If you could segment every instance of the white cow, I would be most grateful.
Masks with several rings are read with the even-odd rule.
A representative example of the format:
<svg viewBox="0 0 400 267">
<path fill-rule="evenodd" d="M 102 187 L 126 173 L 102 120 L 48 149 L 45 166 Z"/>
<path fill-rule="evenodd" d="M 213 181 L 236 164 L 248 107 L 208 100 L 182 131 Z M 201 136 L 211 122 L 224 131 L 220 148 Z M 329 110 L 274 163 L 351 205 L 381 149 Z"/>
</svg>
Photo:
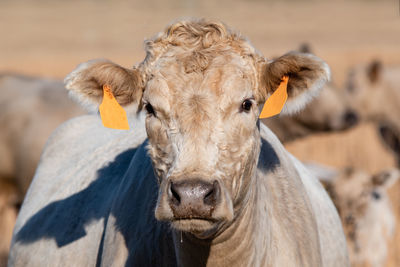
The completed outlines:
<svg viewBox="0 0 400 267">
<path fill-rule="evenodd" d="M 143 106 L 147 112 L 146 117 L 130 118 L 131 131 L 120 131 L 103 128 L 98 117 L 90 115 L 74 119 L 60 127 L 50 138 L 18 218 L 14 233 L 9 262 L 10 266 L 282 266 L 348 266 L 346 243 L 339 217 L 330 199 L 317 180 L 310 175 L 303 165 L 286 151 L 273 133 L 265 126 L 259 123 L 259 107 L 278 86 L 283 75 L 289 75 L 288 92 L 289 98 L 283 112 L 299 110 L 323 85 L 329 76 L 329 67 L 315 56 L 298 53 L 289 53 L 269 63 L 242 37 L 219 22 L 200 20 L 188 20 L 175 23 L 146 43 L 147 58 L 134 69 L 127 69 L 107 61 L 91 61 L 81 65 L 66 78 L 67 88 L 87 103 L 98 105 L 102 98 L 102 85 L 109 85 L 118 102 L 123 105 Z"/>
</svg>

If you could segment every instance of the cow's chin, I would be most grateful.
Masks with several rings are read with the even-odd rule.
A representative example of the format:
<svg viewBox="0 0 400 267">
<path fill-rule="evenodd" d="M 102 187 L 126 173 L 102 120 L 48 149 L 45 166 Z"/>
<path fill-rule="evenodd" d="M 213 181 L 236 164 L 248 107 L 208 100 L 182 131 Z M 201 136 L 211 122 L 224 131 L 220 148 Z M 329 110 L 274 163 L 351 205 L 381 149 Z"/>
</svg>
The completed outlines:
<svg viewBox="0 0 400 267">
<path fill-rule="evenodd" d="M 207 239 L 212 237 L 217 231 L 219 223 L 215 221 L 211 220 L 195 218 L 191 218 L 193 219 L 176 219 L 171 221 L 171 226 L 175 229 L 179 231 L 190 233 L 194 235 L 196 237 L 202 239 Z"/>
</svg>

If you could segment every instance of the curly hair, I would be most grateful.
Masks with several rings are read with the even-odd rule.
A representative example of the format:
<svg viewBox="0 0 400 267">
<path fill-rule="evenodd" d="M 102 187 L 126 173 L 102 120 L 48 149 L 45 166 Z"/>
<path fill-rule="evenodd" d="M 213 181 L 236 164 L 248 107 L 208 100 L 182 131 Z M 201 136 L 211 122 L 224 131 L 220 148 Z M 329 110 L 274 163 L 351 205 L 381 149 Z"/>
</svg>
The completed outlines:
<svg viewBox="0 0 400 267">
<path fill-rule="evenodd" d="M 187 73 L 201 71 L 205 71 L 217 54 L 221 54 L 232 53 L 232 50 L 244 56 L 254 56 L 258 53 L 248 40 L 241 36 L 238 32 L 234 31 L 221 22 L 202 19 L 190 19 L 173 23 L 167 27 L 164 31 L 159 33 L 155 36 L 145 41 L 146 57 L 142 64 L 148 67 L 153 62 L 164 56 L 173 56 L 182 62 Z"/>
</svg>

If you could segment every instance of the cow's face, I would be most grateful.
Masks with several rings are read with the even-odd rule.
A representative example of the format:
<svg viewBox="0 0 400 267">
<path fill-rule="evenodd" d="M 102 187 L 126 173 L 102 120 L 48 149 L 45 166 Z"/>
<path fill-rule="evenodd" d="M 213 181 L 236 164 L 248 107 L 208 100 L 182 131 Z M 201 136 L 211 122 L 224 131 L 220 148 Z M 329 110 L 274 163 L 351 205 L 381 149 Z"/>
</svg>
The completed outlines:
<svg viewBox="0 0 400 267">
<path fill-rule="evenodd" d="M 348 74 L 345 87 L 345 91 L 348 102 L 352 108 L 358 112 L 362 119 L 377 118 L 385 110 L 389 108 L 387 107 L 382 107 L 382 102 L 387 106 L 387 103 L 391 103 L 390 97 L 396 99 L 396 96 L 391 94 L 384 82 L 383 75 L 383 69 L 382 65 L 379 61 L 375 61 L 367 65 L 361 65 L 353 67 Z M 392 113 L 391 106 L 389 106 L 390 113 L 391 111 Z"/>
<path fill-rule="evenodd" d="M 368 91 L 380 85 L 382 81 L 382 63 L 379 61 L 374 61 L 369 64 L 365 66 L 366 65 L 361 65 L 354 67 L 349 71 L 346 83 L 346 89 L 348 93 L 356 95 L 363 94 Z"/>
<path fill-rule="evenodd" d="M 387 193 L 387 189 L 393 185 L 398 180 L 400 173 L 398 169 L 389 169 L 372 176 L 360 170 L 347 169 L 331 181 L 325 181 L 326 187 L 340 215 L 348 243 L 352 261 L 359 261 L 368 259 L 370 251 L 381 251 L 386 248 L 387 238 L 393 234 L 394 226 L 394 216 Z"/>
<path fill-rule="evenodd" d="M 202 232 L 216 226 L 215 221 L 232 221 L 235 207 L 245 195 L 257 161 L 260 141 L 259 132 L 257 128 L 258 110 L 255 91 L 258 85 L 257 74 L 254 67 L 254 62 L 233 53 L 216 55 L 209 64 L 207 70 L 198 72 L 188 72 L 185 66 L 194 64 L 187 61 L 188 55 L 175 54 L 174 58 L 161 59 L 152 73 L 144 91 L 143 104 L 147 112 L 146 127 L 149 139 L 149 153 L 153 161 L 153 165 L 160 183 L 160 191 L 156 214 L 157 219 L 172 221 L 173 226 L 182 230 Z"/>
<path fill-rule="evenodd" d="M 255 182 L 254 176 L 260 149 L 260 134 L 257 126 L 259 110 L 267 97 L 277 89 L 283 75 L 289 76 L 288 91 L 288 100 L 283 112 L 292 112 L 299 109 L 323 86 L 329 75 L 329 70 L 325 63 L 314 56 L 296 53 L 289 53 L 269 63 L 261 57 L 247 41 L 227 29 L 223 24 L 203 21 L 176 23 L 154 38 L 146 42 L 147 57 L 136 69 L 129 70 L 109 62 L 94 61 L 81 65 L 66 78 L 67 88 L 87 100 L 97 103 L 101 101 L 102 85 L 109 84 L 119 104 L 133 103 L 147 111 L 146 126 L 149 142 L 148 149 L 159 184 L 159 194 L 155 214 L 157 219 L 171 222 L 173 227 L 182 231 L 190 232 L 201 238 L 209 237 L 232 222 L 241 206 L 247 204 L 249 189 Z"/>
</svg>

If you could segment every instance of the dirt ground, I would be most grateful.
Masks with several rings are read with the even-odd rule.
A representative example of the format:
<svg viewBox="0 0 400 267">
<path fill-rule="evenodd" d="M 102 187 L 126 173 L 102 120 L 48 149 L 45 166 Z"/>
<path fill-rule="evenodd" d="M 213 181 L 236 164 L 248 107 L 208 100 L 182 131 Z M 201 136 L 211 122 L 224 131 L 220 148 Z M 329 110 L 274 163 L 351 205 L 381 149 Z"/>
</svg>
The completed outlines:
<svg viewBox="0 0 400 267">
<path fill-rule="evenodd" d="M 144 58 L 143 40 L 161 30 L 171 21 L 188 16 L 216 18 L 241 31 L 266 57 L 274 57 L 296 48 L 303 42 L 310 43 L 315 53 L 328 62 L 331 67 L 334 81 L 339 87 L 343 85 L 348 67 L 358 64 L 369 62 L 374 59 L 379 59 L 385 64 L 400 64 L 400 12 L 399 1 L 373 0 L 359 1 L 287 0 L 281 1 L 273 0 L 265 1 L 261 0 L 211 1 L 181 0 L 167 1 L 157 0 L 135 1 L 112 1 L 108 0 L 94 1 L 20 1 L 2 0 L 0 4 L 0 72 L 8 71 L 50 77 L 63 78 L 79 63 L 95 58 L 107 58 L 124 66 L 131 66 Z M 380 144 L 373 125 L 362 125 L 351 131 L 331 135 L 323 134 L 296 141 L 286 145 L 290 152 L 304 160 L 312 160 L 338 167 L 352 165 L 374 172 L 395 164 L 394 157 Z M 400 266 L 400 224 L 390 252 L 392 257 L 386 266 Z M 399 182 L 391 193 L 397 215 L 400 215 Z"/>
</svg>

